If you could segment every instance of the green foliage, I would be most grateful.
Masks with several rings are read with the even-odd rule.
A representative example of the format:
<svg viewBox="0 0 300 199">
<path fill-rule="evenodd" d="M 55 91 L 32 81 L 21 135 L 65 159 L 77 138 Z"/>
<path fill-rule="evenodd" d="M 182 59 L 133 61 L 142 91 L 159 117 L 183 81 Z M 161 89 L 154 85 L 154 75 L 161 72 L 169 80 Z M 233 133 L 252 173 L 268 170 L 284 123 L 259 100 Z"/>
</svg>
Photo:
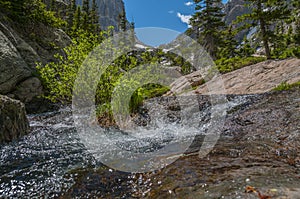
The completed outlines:
<svg viewBox="0 0 300 199">
<path fill-rule="evenodd" d="M 292 84 L 289 84 L 285 82 L 283 82 L 272 90 L 277 91 L 282 91 L 289 90 L 295 87 L 300 87 L 300 81 Z"/>
<path fill-rule="evenodd" d="M 41 79 L 43 80 L 44 86 L 49 93 L 45 97 L 55 102 L 59 101 L 63 103 L 71 101 L 72 91 L 77 72 L 82 63 L 87 56 L 100 42 L 102 38 L 102 35 L 94 35 L 83 31 L 79 31 L 77 38 L 73 39 L 72 44 L 64 49 L 66 56 L 65 58 L 59 54 L 55 56 L 58 60 L 58 62 L 51 62 L 42 67 L 41 62 L 36 66 L 39 71 Z"/>
<path fill-rule="evenodd" d="M 227 73 L 241 68 L 247 66 L 255 64 L 267 60 L 263 57 L 235 57 L 233 58 L 228 59 L 226 58 L 222 58 L 218 60 L 215 61 L 217 69 L 218 69 L 220 73 Z"/>
<path fill-rule="evenodd" d="M 2 5 L 0 9 L 7 13 L 7 14 L 12 20 L 16 20 L 26 24 L 34 22 L 35 23 L 43 23 L 46 25 L 54 27 L 62 27 L 66 25 L 66 22 L 59 18 L 55 16 L 55 12 L 51 11 L 47 11 L 46 6 L 41 0 L 17 0 L 7 1 L 1 0 L 0 5 Z"/>
<path fill-rule="evenodd" d="M 59 28 L 60 27 L 62 27 L 66 25 L 66 22 L 62 20 L 62 19 L 55 16 L 55 12 L 51 11 L 47 11 L 46 6 L 46 5 L 39 0 L 32 0 L 31 4 L 26 5 L 28 12 L 29 12 L 27 16 L 29 19 L 34 21 L 43 23 L 46 25 Z"/>
<path fill-rule="evenodd" d="M 91 7 L 90 8 L 89 0 L 84 0 L 82 6 L 76 6 L 76 5 L 75 1 L 72 1 L 68 12 L 68 33 L 73 36 L 74 36 L 75 33 L 75 37 L 77 32 L 80 29 L 89 32 L 89 33 L 98 34 L 102 31 L 101 30 L 99 22 L 99 16 L 97 12 L 98 9 L 97 6 L 96 0 L 92 1 Z"/>
<path fill-rule="evenodd" d="M 240 48 L 239 49 L 239 55 L 242 57 L 249 57 L 253 55 L 255 53 L 255 49 L 252 47 L 251 46 L 249 40 L 248 41 L 247 36 L 246 38 L 245 36 L 242 44 Z"/>
<path fill-rule="evenodd" d="M 133 112 L 133 113 L 138 111 L 138 107 L 142 105 L 144 100 L 147 99 L 154 98 L 152 97 L 157 97 L 161 96 L 170 90 L 169 87 L 164 86 L 156 84 L 147 84 L 137 89 L 133 94 L 130 101 L 130 111 Z"/>
<path fill-rule="evenodd" d="M 288 20 L 291 12 L 288 7 L 287 1 L 272 0 L 268 1 L 256 0 L 248 0 L 249 4 L 252 10 L 252 12 L 248 14 L 245 14 L 239 17 L 236 23 L 244 22 L 244 26 L 240 27 L 240 31 L 245 28 L 255 27 L 259 26 L 260 39 L 263 43 L 263 47 L 265 48 L 265 53 L 267 58 L 270 59 L 271 57 L 271 51 L 270 44 L 274 42 L 274 33 L 272 30 L 272 26 L 276 25 L 284 20 Z M 248 22 L 251 21 L 251 23 Z"/>
<path fill-rule="evenodd" d="M 117 58 L 104 72 L 101 77 L 90 77 L 90 79 L 99 78 L 96 94 L 96 102 L 99 107 L 99 114 L 101 111 L 101 117 L 107 116 L 110 122 L 111 116 L 111 106 L 110 104 L 114 89 L 119 86 L 119 91 L 121 94 L 128 93 L 129 89 L 133 87 L 138 87 L 130 98 L 130 102 L 129 106 L 131 112 L 135 112 L 145 99 L 160 95 L 169 90 L 164 87 L 149 85 L 139 88 L 139 83 L 141 79 L 150 74 L 151 77 L 152 71 L 145 70 L 135 78 L 120 82 L 120 80 L 127 71 L 129 71 L 139 65 L 142 65 L 146 63 L 157 63 L 162 55 L 162 51 L 158 50 L 157 54 L 150 51 L 146 51 L 124 54 Z M 72 44 L 64 49 L 66 56 L 56 55 L 58 62 L 52 62 L 43 66 L 39 63 L 37 67 L 44 86 L 48 92 L 45 96 L 48 99 L 55 102 L 70 103 L 72 99 L 74 85 L 79 68 L 88 55 L 94 48 L 100 44 L 102 40 L 110 35 L 112 30 L 106 31 L 102 31 L 100 35 L 91 34 L 86 31 L 81 30 L 76 33 L 77 37 L 74 38 Z M 121 101 L 117 108 L 117 109 L 121 114 L 123 112 L 124 102 Z M 154 80 L 160 77 L 159 75 L 152 75 L 153 80 Z M 88 64 L 94 64 L 93 62 Z"/>
<path fill-rule="evenodd" d="M 223 44 L 219 51 L 218 57 L 221 58 L 232 58 L 238 55 L 238 53 L 237 49 L 238 43 L 235 39 L 236 32 L 233 30 L 232 26 L 229 26 L 223 33 Z"/>
</svg>

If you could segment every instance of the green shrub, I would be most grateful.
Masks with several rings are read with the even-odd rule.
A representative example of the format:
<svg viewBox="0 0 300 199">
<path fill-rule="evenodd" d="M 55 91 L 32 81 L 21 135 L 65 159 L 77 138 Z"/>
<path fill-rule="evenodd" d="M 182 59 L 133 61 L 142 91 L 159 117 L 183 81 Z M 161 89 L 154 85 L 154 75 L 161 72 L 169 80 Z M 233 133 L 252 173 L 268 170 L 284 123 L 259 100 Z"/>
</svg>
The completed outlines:
<svg viewBox="0 0 300 199">
<path fill-rule="evenodd" d="M 255 64 L 266 60 L 266 58 L 262 57 L 233 57 L 235 58 L 226 59 L 228 58 L 223 58 L 215 61 L 216 66 L 220 73 L 224 74 L 241 68 L 247 66 Z"/>
<path fill-rule="evenodd" d="M 289 84 L 285 82 L 283 82 L 272 90 L 276 91 L 280 91 L 289 90 L 295 87 L 299 87 L 300 85 L 300 81 L 292 84 Z"/>
<path fill-rule="evenodd" d="M 15 20 L 25 24 L 24 25 L 28 26 L 29 22 L 31 25 L 33 21 L 33 23 L 39 22 L 49 26 L 56 27 L 62 27 L 66 25 L 66 22 L 60 18 L 59 18 L 55 16 L 55 12 L 46 10 L 46 5 L 40 0 L 16 0 L 8 1 L 0 0 L 0 6 L 1 6 L 0 10 L 1 10 L 7 14 L 12 20 Z"/>
<path fill-rule="evenodd" d="M 63 49 L 66 55 L 66 57 L 56 53 L 55 57 L 59 60 L 56 62 L 50 62 L 44 66 L 40 63 L 37 64 L 37 68 L 45 89 L 49 92 L 44 96 L 48 99 L 54 102 L 58 102 L 67 103 L 71 102 L 72 98 L 72 91 L 77 74 L 79 68 L 85 59 L 92 50 L 100 43 L 101 39 L 101 35 L 94 35 L 83 31 L 79 31 L 78 37 L 73 40 L 71 45 Z"/>
</svg>

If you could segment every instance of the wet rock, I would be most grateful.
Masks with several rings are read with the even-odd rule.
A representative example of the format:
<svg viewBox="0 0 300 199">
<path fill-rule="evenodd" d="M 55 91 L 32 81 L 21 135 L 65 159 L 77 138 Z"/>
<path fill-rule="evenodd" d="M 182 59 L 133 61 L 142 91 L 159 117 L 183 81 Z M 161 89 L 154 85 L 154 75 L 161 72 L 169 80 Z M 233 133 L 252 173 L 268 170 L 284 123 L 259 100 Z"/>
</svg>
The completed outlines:
<svg viewBox="0 0 300 199">
<path fill-rule="evenodd" d="M 259 198 L 257 193 L 245 192 L 247 186 L 255 187 L 262 195 L 274 198 L 297 198 L 300 194 L 300 118 L 300 87 L 288 91 L 280 92 L 273 92 L 256 95 L 227 95 L 228 103 L 237 103 L 228 110 L 224 125 L 221 130 L 220 139 L 207 156 L 199 159 L 199 150 L 203 143 L 204 135 L 196 137 L 190 148 L 182 157 L 178 158 L 175 162 L 160 170 L 153 172 L 138 174 L 127 174 L 127 180 L 125 174 L 118 174 L 114 171 L 109 176 L 107 171 L 89 169 L 79 173 L 79 177 L 75 179 L 75 183 L 66 196 L 71 196 L 75 193 L 81 193 L 75 196 L 111 197 L 144 198 Z M 169 107 L 174 107 L 177 103 L 175 97 L 164 97 L 154 103 L 164 106 L 167 112 Z M 206 110 L 210 107 L 208 96 L 198 96 L 200 110 Z M 107 185 L 111 188 L 120 187 L 120 193 L 109 193 L 104 189 Z M 171 109 L 174 113 L 179 112 L 188 107 L 189 100 L 188 96 L 186 100 L 187 104 L 180 109 Z M 88 180 L 100 186 L 89 189 Z M 115 174 L 119 175 L 119 181 L 114 178 Z M 111 177 L 110 184 L 106 184 L 110 178 Z"/>
<path fill-rule="evenodd" d="M 5 96 L 0 95 L 0 143 L 7 142 L 11 141 L 29 133 L 29 124 L 26 116 L 24 104 L 19 101 L 11 99 Z"/>
<path fill-rule="evenodd" d="M 152 181 L 151 191 L 147 195 L 148 198 L 156 198 L 160 197 L 167 198 L 259 198 L 257 193 L 245 193 L 245 188 L 248 186 L 256 187 L 262 195 L 269 196 L 273 198 L 298 198 L 300 191 L 300 179 L 299 181 L 300 167 L 300 108 L 300 88 L 295 88 L 294 90 L 282 92 L 275 92 L 254 96 L 249 98 L 245 106 L 240 106 L 228 114 L 222 132 L 221 137 L 216 145 L 210 153 L 204 158 L 199 158 L 199 153 L 194 150 L 186 154 L 186 156 L 179 159 L 174 163 L 163 169 L 151 177 Z M 203 139 L 195 139 L 193 146 L 199 149 L 202 143 Z"/>
</svg>

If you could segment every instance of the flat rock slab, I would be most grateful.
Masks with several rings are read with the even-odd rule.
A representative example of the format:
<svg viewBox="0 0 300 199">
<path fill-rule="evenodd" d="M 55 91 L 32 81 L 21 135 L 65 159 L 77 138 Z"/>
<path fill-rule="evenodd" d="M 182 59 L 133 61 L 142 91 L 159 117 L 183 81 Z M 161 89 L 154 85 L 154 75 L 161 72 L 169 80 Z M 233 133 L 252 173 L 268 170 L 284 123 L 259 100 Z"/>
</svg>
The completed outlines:
<svg viewBox="0 0 300 199">
<path fill-rule="evenodd" d="M 291 84 L 300 81 L 300 59 L 294 59 L 282 60 L 280 61 L 270 60 L 246 67 L 240 69 L 217 77 L 223 79 L 225 91 L 222 89 L 220 89 L 219 82 L 214 79 L 200 86 L 196 90 L 188 92 L 189 94 L 193 93 L 202 94 L 256 94 L 268 92 L 284 82 Z M 208 91 L 208 83 L 211 89 Z"/>
</svg>

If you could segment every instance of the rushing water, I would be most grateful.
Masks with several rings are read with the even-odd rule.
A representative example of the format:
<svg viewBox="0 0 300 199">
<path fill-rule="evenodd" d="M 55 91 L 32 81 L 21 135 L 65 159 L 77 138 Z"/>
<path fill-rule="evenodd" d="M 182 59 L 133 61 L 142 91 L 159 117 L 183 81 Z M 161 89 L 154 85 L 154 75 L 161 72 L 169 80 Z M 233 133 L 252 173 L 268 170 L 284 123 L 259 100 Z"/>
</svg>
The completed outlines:
<svg viewBox="0 0 300 199">
<path fill-rule="evenodd" d="M 87 149 L 80 140 L 73 121 L 72 112 L 70 108 L 65 108 L 55 112 L 33 115 L 29 115 L 30 125 L 32 130 L 31 134 L 24 137 L 14 142 L 0 146 L 0 197 L 21 198 L 44 197 L 50 198 L 58 196 L 67 191 L 74 183 L 73 177 L 69 175 L 66 178 L 66 173 L 77 168 L 96 167 L 101 165 Z M 113 136 L 109 137 L 118 144 L 120 148 L 127 150 L 135 150 L 140 153 L 142 149 L 146 152 L 157 150 L 170 142 L 170 140 L 176 140 L 173 135 L 166 134 L 162 136 L 151 137 L 150 141 L 147 133 L 141 134 L 145 137 L 140 137 L 138 142 L 130 137 L 126 140 L 117 130 L 115 135 L 120 136 L 121 140 Z M 166 127 L 182 134 L 184 128 L 187 133 L 196 127 L 189 128 L 178 125 L 176 127 L 176 122 L 172 121 L 167 125 L 157 126 L 155 131 L 166 131 Z M 235 107 L 248 101 L 246 97 L 242 98 L 236 98 L 232 100 L 227 104 L 229 108 Z M 202 122 L 202 128 L 207 122 L 203 117 L 210 114 L 208 112 L 203 115 L 195 112 L 193 116 L 198 121 Z M 185 134 L 188 136 L 193 136 L 196 134 Z"/>
<path fill-rule="evenodd" d="M 76 136 L 76 132 L 72 122 L 71 113 L 69 109 L 64 109 L 59 112 L 56 112 L 29 116 L 30 123 L 32 130 L 31 134 L 15 142 L 5 145 L 0 148 L 0 177 L 0 196 L 11 197 L 37 197 L 45 196 L 52 197 L 58 195 L 63 189 L 67 189 L 73 182 L 63 177 L 66 171 L 78 167 L 84 167 L 92 163 L 93 159 L 87 152 Z"/>
</svg>

